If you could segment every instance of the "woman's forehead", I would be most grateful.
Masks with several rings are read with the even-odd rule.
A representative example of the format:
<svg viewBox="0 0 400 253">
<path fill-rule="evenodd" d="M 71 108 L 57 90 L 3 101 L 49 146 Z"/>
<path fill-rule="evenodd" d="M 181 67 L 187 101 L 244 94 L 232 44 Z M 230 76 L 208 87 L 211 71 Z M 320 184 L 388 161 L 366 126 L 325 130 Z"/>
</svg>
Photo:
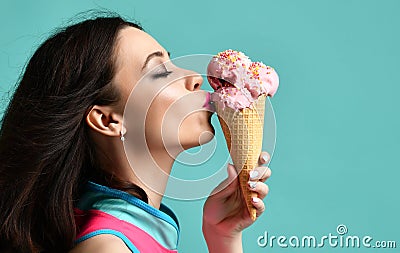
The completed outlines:
<svg viewBox="0 0 400 253">
<path fill-rule="evenodd" d="M 141 64 L 143 64 L 146 59 L 148 55 L 156 51 L 165 51 L 163 47 L 150 35 L 143 31 L 133 27 L 126 27 L 128 28 L 121 29 L 118 35 L 116 46 L 117 60 L 124 65 L 124 63 L 132 63 L 128 65 L 133 65 L 138 68 L 141 68 Z"/>
</svg>

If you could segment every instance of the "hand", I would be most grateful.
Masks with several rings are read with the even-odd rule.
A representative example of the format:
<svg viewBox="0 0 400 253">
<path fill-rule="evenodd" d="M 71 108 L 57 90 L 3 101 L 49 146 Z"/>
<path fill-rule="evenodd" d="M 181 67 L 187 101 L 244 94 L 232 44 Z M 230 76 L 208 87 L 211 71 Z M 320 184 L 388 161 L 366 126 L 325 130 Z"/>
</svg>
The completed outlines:
<svg viewBox="0 0 400 253">
<path fill-rule="evenodd" d="M 215 188 L 206 201 L 203 210 L 203 232 L 209 248 L 210 252 L 241 252 L 241 231 L 254 223 L 250 216 L 240 190 L 238 175 L 234 166 L 228 163 L 228 178 Z M 257 218 L 265 211 L 265 205 L 263 201 L 269 190 L 268 186 L 264 183 L 271 175 L 271 171 L 267 166 L 262 166 L 270 159 L 270 155 L 266 152 L 262 152 L 259 159 L 258 167 L 254 168 L 255 173 L 250 173 L 257 175 L 249 180 L 248 188 L 256 192 L 258 197 L 254 199 L 253 204 L 257 211 Z M 254 188 L 250 187 L 251 184 Z"/>
</svg>

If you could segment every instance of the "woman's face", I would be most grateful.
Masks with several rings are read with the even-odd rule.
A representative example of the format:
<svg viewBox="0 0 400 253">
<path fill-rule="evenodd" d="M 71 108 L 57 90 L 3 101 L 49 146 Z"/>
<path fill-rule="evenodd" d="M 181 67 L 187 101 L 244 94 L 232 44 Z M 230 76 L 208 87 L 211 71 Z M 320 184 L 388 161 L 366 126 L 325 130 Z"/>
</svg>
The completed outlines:
<svg viewBox="0 0 400 253">
<path fill-rule="evenodd" d="M 116 71 L 114 82 L 122 94 L 122 102 L 125 106 L 124 115 L 124 125 L 126 129 L 126 139 L 134 140 L 143 137 L 149 149 L 166 149 L 175 153 L 210 141 L 214 135 L 214 130 L 210 122 L 212 112 L 207 108 L 208 100 L 208 93 L 200 89 L 203 79 L 200 75 L 192 71 L 180 68 L 169 61 L 169 53 L 150 35 L 136 28 L 129 27 L 122 29 L 119 33 L 116 49 Z"/>
</svg>

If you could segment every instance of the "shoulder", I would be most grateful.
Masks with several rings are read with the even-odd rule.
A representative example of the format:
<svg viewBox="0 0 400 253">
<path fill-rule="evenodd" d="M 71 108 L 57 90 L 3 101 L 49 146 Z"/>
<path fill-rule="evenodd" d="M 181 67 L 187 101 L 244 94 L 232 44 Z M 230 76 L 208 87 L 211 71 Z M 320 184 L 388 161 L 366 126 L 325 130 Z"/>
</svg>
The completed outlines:
<svg viewBox="0 0 400 253">
<path fill-rule="evenodd" d="M 117 253 L 132 253 L 129 249 L 121 239 L 115 236 L 106 234 L 101 234 L 90 238 L 83 241 L 77 244 L 77 246 L 72 249 L 69 253 L 110 253 L 108 252 Z"/>
</svg>

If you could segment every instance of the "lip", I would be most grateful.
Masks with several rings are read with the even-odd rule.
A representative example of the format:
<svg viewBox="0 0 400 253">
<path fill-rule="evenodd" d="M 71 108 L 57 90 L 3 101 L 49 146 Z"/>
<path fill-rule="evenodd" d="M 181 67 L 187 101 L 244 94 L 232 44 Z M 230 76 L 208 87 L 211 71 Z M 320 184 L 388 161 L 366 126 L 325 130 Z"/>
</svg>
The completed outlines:
<svg viewBox="0 0 400 253">
<path fill-rule="evenodd" d="M 206 94 L 206 99 L 204 105 L 203 103 L 203 108 L 205 108 L 210 111 L 213 112 L 215 112 L 215 107 L 214 109 L 213 102 L 211 100 L 211 95 L 208 91 Z"/>
</svg>

